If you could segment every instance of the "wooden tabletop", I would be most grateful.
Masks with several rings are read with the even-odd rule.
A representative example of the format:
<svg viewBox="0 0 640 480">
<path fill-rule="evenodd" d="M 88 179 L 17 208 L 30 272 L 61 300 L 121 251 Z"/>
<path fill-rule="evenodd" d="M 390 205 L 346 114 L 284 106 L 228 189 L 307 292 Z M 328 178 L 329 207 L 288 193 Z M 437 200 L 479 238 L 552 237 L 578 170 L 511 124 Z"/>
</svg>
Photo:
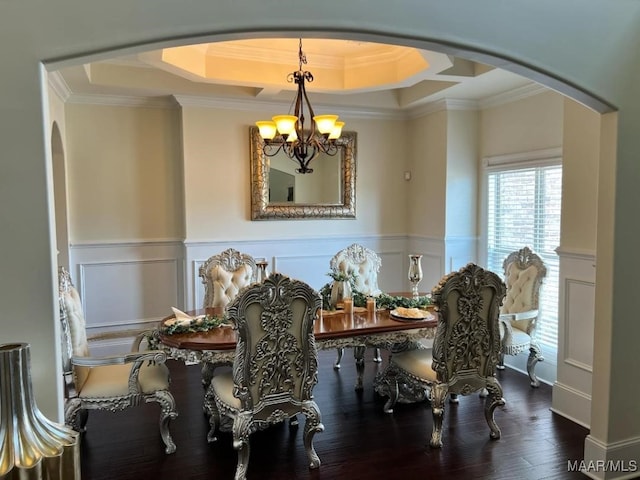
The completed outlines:
<svg viewBox="0 0 640 480">
<path fill-rule="evenodd" d="M 322 311 L 314 326 L 314 332 L 317 340 L 321 341 L 331 339 L 353 337 L 429 327 L 435 328 L 437 324 L 435 314 L 424 320 L 399 319 L 392 316 L 388 310 L 378 310 L 374 313 L 368 313 L 365 308 L 355 307 L 353 315 L 348 314 L 343 311 Z M 206 332 L 187 333 L 167 335 L 162 333 L 162 324 L 166 321 L 174 318 L 172 314 L 161 321 L 160 338 L 162 343 L 170 347 L 192 350 L 230 350 L 235 349 L 237 340 L 236 331 L 229 326 L 215 328 Z M 205 314 L 204 310 L 186 312 L 192 315 Z"/>
</svg>

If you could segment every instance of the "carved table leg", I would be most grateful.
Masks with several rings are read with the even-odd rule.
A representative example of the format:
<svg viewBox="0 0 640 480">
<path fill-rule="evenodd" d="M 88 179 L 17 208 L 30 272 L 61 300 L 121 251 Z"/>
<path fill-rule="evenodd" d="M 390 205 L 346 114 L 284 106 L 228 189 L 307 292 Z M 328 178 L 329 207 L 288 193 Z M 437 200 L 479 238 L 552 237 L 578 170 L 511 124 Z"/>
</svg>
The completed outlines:
<svg viewBox="0 0 640 480">
<path fill-rule="evenodd" d="M 354 349 L 354 355 L 356 366 L 357 376 L 355 388 L 357 390 L 363 390 L 364 363 L 364 357 L 366 348 L 363 346 L 355 346 Z"/>
</svg>

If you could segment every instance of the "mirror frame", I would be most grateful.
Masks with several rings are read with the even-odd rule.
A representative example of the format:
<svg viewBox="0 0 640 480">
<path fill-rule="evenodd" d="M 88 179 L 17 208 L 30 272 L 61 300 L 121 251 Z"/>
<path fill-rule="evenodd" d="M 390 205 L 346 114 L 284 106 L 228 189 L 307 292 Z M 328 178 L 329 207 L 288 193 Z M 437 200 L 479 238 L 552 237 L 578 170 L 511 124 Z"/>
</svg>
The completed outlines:
<svg viewBox="0 0 640 480">
<path fill-rule="evenodd" d="M 340 138 L 335 141 L 342 152 L 342 171 L 343 193 L 342 203 L 330 204 L 297 204 L 269 203 L 268 157 L 263 153 L 263 141 L 256 126 L 250 126 L 250 133 L 251 220 L 328 219 L 356 219 L 356 162 L 357 136 L 356 132 L 343 132 Z"/>
</svg>

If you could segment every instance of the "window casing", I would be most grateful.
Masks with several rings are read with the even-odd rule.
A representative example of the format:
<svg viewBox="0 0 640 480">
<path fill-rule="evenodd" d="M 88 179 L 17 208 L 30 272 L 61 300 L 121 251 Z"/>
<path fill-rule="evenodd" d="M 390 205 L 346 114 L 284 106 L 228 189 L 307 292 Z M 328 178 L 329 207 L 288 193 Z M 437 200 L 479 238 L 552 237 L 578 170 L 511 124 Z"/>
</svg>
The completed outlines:
<svg viewBox="0 0 640 480">
<path fill-rule="evenodd" d="M 543 260 L 548 271 L 541 288 L 537 331 L 538 339 L 544 349 L 557 349 L 558 331 L 559 260 L 555 249 L 559 246 L 560 238 L 561 197 L 562 185 L 562 169 L 560 157 L 520 161 L 488 163 L 486 170 L 486 267 L 503 276 L 503 261 L 508 254 L 525 246 L 532 248 Z"/>
</svg>

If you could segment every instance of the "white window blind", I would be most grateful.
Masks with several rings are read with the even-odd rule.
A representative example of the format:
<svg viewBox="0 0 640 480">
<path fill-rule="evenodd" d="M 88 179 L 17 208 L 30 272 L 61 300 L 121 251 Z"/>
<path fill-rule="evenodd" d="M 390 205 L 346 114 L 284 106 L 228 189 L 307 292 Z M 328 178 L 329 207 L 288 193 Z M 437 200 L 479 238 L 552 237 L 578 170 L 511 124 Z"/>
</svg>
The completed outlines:
<svg viewBox="0 0 640 480">
<path fill-rule="evenodd" d="M 557 349 L 559 269 L 559 261 L 555 249 L 559 246 L 560 236 L 561 195 L 562 165 L 543 165 L 517 169 L 505 167 L 492 168 L 488 173 L 487 238 L 487 265 L 489 269 L 503 276 L 503 261 L 508 254 L 525 246 L 529 246 L 541 257 L 547 268 L 547 274 L 540 293 L 540 305 L 537 331 L 539 343 Z"/>
</svg>

